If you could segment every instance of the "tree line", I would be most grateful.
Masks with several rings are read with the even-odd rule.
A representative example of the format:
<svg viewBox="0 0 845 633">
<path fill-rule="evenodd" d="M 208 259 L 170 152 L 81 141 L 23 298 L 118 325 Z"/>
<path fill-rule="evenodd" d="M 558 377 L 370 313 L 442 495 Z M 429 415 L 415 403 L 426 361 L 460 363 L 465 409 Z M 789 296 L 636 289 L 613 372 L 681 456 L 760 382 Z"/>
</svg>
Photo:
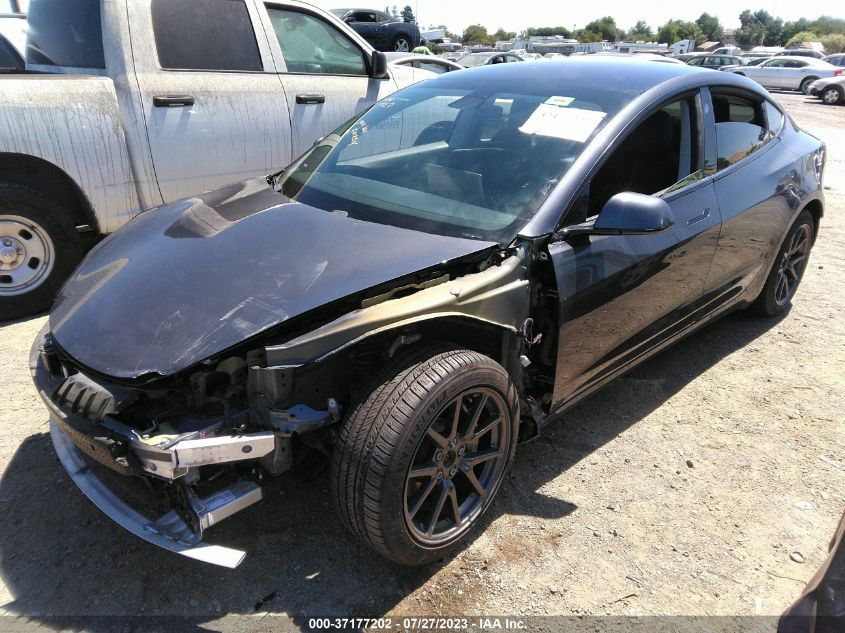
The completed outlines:
<svg viewBox="0 0 845 633">
<path fill-rule="evenodd" d="M 718 18 L 705 12 L 696 21 L 688 21 L 672 19 L 654 30 L 644 21 L 639 21 L 627 31 L 618 27 L 613 17 L 607 16 L 591 21 L 583 29 L 571 30 L 563 26 L 551 27 L 531 27 L 519 33 L 520 37 L 561 35 L 566 38 L 576 39 L 581 42 L 618 41 L 624 40 L 665 42 L 671 44 L 679 40 L 690 39 L 700 43 L 707 41 L 723 41 L 724 29 Z M 845 50 L 845 19 L 822 16 L 814 20 L 803 18 L 795 21 L 785 22 L 763 10 L 753 11 L 746 9 L 739 16 L 740 28 L 736 30 L 736 38 L 739 45 L 747 49 L 760 45 L 771 46 L 787 46 L 796 42 L 820 41 L 828 52 L 837 52 Z M 489 34 L 485 26 L 476 24 L 468 26 L 461 34 L 447 32 L 447 38 L 467 44 L 492 44 L 498 40 L 508 40 L 517 37 L 517 32 L 508 32 L 501 28 Z"/>
</svg>

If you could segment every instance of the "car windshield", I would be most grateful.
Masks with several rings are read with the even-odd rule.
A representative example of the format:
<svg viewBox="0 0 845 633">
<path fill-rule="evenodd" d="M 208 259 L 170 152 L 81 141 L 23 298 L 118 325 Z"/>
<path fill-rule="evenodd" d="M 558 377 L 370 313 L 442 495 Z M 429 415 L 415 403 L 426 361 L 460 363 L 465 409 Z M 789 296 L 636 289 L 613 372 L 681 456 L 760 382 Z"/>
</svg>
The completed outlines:
<svg viewBox="0 0 845 633">
<path fill-rule="evenodd" d="M 603 89 L 516 83 L 514 92 L 494 81 L 477 82 L 474 91 L 461 82 L 437 86 L 452 74 L 395 93 L 332 133 L 275 179 L 277 189 L 288 197 L 317 208 L 369 221 L 434 233 L 508 243 L 536 211 L 598 130 L 635 95 L 629 92 L 616 92 Z M 486 68 L 472 72 L 483 74 Z"/>
<path fill-rule="evenodd" d="M 493 55 L 491 54 L 471 54 L 464 57 L 459 60 L 461 64 L 466 67 L 476 67 L 484 65 L 487 60 Z"/>
</svg>

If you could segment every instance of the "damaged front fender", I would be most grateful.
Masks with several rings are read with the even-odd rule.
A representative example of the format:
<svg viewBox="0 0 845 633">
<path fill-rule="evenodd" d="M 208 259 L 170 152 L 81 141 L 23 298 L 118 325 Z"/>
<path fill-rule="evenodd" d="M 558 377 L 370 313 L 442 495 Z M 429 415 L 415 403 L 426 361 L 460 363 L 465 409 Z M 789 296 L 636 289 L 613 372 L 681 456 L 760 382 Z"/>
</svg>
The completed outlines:
<svg viewBox="0 0 845 633">
<path fill-rule="evenodd" d="M 363 339 L 383 332 L 430 319 L 446 317 L 466 317 L 503 328 L 514 333 L 519 332 L 529 310 L 530 285 L 526 272 L 526 248 L 520 247 L 498 265 L 493 265 L 480 272 L 470 274 L 423 289 L 405 297 L 389 298 L 382 302 L 355 310 L 321 327 L 286 342 L 264 348 L 268 367 L 289 367 L 319 361 Z"/>
</svg>

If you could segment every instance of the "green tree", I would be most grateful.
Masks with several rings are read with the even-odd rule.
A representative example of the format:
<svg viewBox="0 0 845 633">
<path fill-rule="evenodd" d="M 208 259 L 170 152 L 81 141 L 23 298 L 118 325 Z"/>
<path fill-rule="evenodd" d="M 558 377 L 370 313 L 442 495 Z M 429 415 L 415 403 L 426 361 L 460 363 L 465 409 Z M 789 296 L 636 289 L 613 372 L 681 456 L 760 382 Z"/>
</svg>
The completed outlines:
<svg viewBox="0 0 845 633">
<path fill-rule="evenodd" d="M 617 26 L 613 17 L 609 16 L 594 20 L 584 27 L 583 31 L 588 31 L 599 34 L 601 38 L 599 41 L 605 40 L 610 41 L 616 41 L 624 38 L 624 34 Z"/>
<path fill-rule="evenodd" d="M 505 31 L 503 28 L 499 28 L 491 37 L 494 41 L 505 40 L 511 40 L 516 37 L 516 33 L 514 32 Z"/>
<path fill-rule="evenodd" d="M 601 33 L 599 33 L 586 29 L 582 29 L 574 33 L 575 38 L 580 42 L 584 43 L 599 42 L 603 41 L 603 37 Z"/>
<path fill-rule="evenodd" d="M 810 42 L 819 40 L 819 36 L 817 33 L 810 31 L 802 31 L 794 35 L 787 40 L 784 45 L 788 47 L 796 44 L 800 44 L 804 42 Z"/>
<path fill-rule="evenodd" d="M 404 23 L 415 23 L 415 17 L 411 5 L 406 5 L 402 10 L 400 15 Z"/>
<path fill-rule="evenodd" d="M 705 12 L 701 14 L 701 15 L 695 22 L 700 28 L 704 34 L 706 41 L 721 41 L 724 34 L 724 30 L 718 18 Z"/>
<path fill-rule="evenodd" d="M 777 46 L 783 43 L 782 31 L 784 26 L 781 18 L 776 18 L 763 9 L 755 12 L 746 9 L 739 16 L 741 26 L 736 33 L 738 43 L 744 48 L 751 48 L 755 46 Z"/>
<path fill-rule="evenodd" d="M 634 41 L 649 41 L 653 36 L 653 32 L 652 30 L 645 21 L 639 20 L 628 33 L 628 38 Z"/>
<path fill-rule="evenodd" d="M 569 39 L 572 35 L 572 32 L 565 27 L 561 26 L 556 27 L 530 27 L 523 32 L 524 37 L 539 36 L 550 36 L 559 35 Z"/>
<path fill-rule="evenodd" d="M 822 35 L 820 40 L 826 51 L 829 54 L 840 52 L 845 52 L 845 33 L 829 33 L 831 34 Z"/>
<path fill-rule="evenodd" d="M 657 36 L 658 42 L 666 43 L 670 45 L 681 40 L 694 40 L 697 44 L 706 41 L 706 36 L 698 24 L 694 22 L 670 19 L 669 21 L 658 29 Z"/>
<path fill-rule="evenodd" d="M 488 44 L 493 42 L 485 27 L 481 25 L 470 25 L 465 29 L 461 38 L 461 42 L 465 44 Z"/>
</svg>

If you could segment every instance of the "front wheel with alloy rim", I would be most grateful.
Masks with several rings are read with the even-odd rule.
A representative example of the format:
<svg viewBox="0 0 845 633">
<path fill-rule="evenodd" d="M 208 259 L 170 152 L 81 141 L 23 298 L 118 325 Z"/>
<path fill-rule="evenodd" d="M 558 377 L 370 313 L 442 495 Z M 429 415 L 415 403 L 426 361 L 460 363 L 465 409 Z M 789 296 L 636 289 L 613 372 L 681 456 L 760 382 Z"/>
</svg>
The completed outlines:
<svg viewBox="0 0 845 633">
<path fill-rule="evenodd" d="M 332 465 L 332 496 L 343 523 L 358 538 L 386 558 L 405 565 L 421 565 L 441 558 L 472 532 L 495 497 L 513 459 L 518 430 L 519 408 L 515 387 L 503 367 L 485 355 L 467 350 L 427 350 L 404 362 L 394 363 L 357 396 L 337 438 Z"/>
<path fill-rule="evenodd" d="M 407 37 L 403 36 L 398 36 L 394 41 L 394 51 L 399 52 L 409 52 L 411 49 L 411 42 Z"/>
<path fill-rule="evenodd" d="M 49 308 L 58 289 L 82 257 L 83 251 L 79 236 L 66 211 L 50 198 L 32 189 L 14 184 L 0 183 L 0 322 L 29 315 Z"/>
<path fill-rule="evenodd" d="M 821 96 L 822 102 L 827 105 L 834 105 L 840 103 L 841 101 L 845 101 L 845 92 L 842 88 L 835 86 L 831 86 L 824 89 Z"/>
<path fill-rule="evenodd" d="M 775 316 L 785 311 L 794 297 L 806 269 L 815 234 L 815 225 L 813 217 L 810 212 L 803 210 L 790 229 L 780 249 L 761 293 L 752 305 L 753 310 L 765 316 Z"/>
</svg>

